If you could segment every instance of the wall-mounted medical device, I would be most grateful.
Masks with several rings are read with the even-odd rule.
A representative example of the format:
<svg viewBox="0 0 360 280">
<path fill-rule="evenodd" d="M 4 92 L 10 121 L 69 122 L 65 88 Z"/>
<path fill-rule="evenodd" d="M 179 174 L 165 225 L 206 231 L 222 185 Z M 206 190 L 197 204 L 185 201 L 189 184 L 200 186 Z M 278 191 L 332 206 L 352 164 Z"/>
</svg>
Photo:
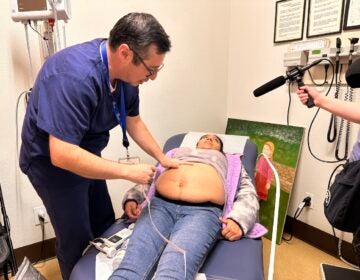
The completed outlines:
<svg viewBox="0 0 360 280">
<path fill-rule="evenodd" d="M 320 39 L 308 40 L 304 41 L 294 42 L 288 45 L 288 52 L 301 51 L 313 49 L 320 49 L 330 47 L 330 39 L 326 38 L 322 38 Z"/>
<path fill-rule="evenodd" d="M 288 52 L 285 53 L 283 63 L 284 67 L 303 66 L 307 64 L 308 62 L 308 56 L 310 55 L 309 50 L 316 49 L 321 49 L 328 48 L 330 45 L 330 40 L 326 38 L 311 40 L 290 43 L 288 47 Z"/>
<path fill-rule="evenodd" d="M 310 63 L 321 58 L 327 58 L 332 59 L 330 58 L 335 58 L 336 50 L 335 48 L 323 48 L 319 49 L 313 49 L 309 50 L 308 61 Z M 329 61 L 325 60 L 320 63 L 321 64 L 329 64 Z"/>
<path fill-rule="evenodd" d="M 293 52 L 288 52 L 284 54 L 284 58 L 283 63 L 284 67 L 299 66 L 303 66 L 307 64 L 308 56 L 308 52 L 306 51 L 291 51 Z"/>
<path fill-rule="evenodd" d="M 349 64 L 349 61 L 358 57 L 360 57 L 360 45 L 356 45 L 358 42 L 358 38 L 350 38 L 350 45 L 340 47 L 330 47 L 330 43 L 329 39 L 323 39 L 297 42 L 290 44 L 288 48 L 288 52 L 284 53 L 284 57 L 283 62 L 284 67 L 303 66 L 314 62 L 320 60 L 321 62 L 317 64 L 329 64 L 331 60 L 334 64 L 337 59 L 340 64 Z M 328 60 L 322 59 L 327 58 Z"/>
<path fill-rule="evenodd" d="M 322 49 L 317 49 L 309 50 L 308 61 L 308 63 L 310 63 L 321 58 L 328 58 L 334 61 L 335 61 L 336 54 L 337 52 L 337 48 L 324 48 Z M 340 60 L 340 64 L 348 64 L 350 50 L 350 46 L 340 47 L 340 52 L 338 53 Z M 355 45 L 357 46 L 354 46 L 353 55 L 352 53 L 354 59 L 360 56 L 360 45 Z M 321 63 L 330 63 L 327 61 L 325 61 Z"/>
<path fill-rule="evenodd" d="M 11 16 L 14 21 L 19 22 L 17 21 L 41 20 L 54 19 L 56 16 L 58 20 L 68 20 L 71 16 L 70 1 L 66 0 L 11 0 Z M 57 12 L 55 16 L 54 12 L 53 6 Z"/>
</svg>

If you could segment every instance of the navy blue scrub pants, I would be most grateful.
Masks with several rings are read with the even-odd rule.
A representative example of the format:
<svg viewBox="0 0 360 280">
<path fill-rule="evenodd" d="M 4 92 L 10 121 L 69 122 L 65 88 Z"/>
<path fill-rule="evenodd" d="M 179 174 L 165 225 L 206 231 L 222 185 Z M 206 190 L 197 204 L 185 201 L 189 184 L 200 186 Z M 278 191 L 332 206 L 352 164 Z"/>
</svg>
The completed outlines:
<svg viewBox="0 0 360 280">
<path fill-rule="evenodd" d="M 50 163 L 49 159 L 39 159 L 33 161 L 28 169 L 27 174 L 32 184 L 46 207 L 49 216 L 56 235 L 56 252 L 63 278 L 65 280 L 69 279 L 72 270 L 76 263 L 80 258 L 89 241 L 99 236 L 114 223 L 115 218 L 113 209 L 105 180 L 92 180 L 83 178 L 65 170 L 55 167 Z"/>
<path fill-rule="evenodd" d="M 360 267 L 360 224 L 356 231 L 353 235 L 353 239 L 352 243 L 354 248 L 356 260 L 357 262 L 357 266 Z"/>
</svg>

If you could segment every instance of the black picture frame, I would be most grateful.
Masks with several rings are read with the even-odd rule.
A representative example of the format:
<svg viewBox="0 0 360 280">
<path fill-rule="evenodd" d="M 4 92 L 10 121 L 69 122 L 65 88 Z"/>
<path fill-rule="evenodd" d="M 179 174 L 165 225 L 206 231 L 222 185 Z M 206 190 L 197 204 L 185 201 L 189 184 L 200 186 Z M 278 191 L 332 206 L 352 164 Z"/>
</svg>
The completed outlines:
<svg viewBox="0 0 360 280">
<path fill-rule="evenodd" d="M 358 17 L 352 16 L 352 12 L 356 10 L 356 8 L 359 8 L 360 6 L 360 0 L 347 0 L 346 3 L 344 17 L 343 30 L 349 30 L 360 29 L 360 17 Z M 350 24 L 349 21 L 349 20 L 354 21 L 356 18 L 356 22 L 354 24 Z"/>
<path fill-rule="evenodd" d="M 312 1 L 315 2 L 316 0 L 308 0 L 308 7 L 307 26 L 307 30 L 306 37 L 309 38 L 317 37 L 321 36 L 341 33 L 342 29 L 343 22 L 344 4 L 345 0 L 328 0 L 328 3 L 324 2 L 321 4 L 328 7 L 325 11 L 327 13 L 332 10 L 331 9 L 331 4 L 337 1 L 337 6 L 333 8 L 333 12 L 334 11 L 338 12 L 338 16 L 336 26 L 335 24 L 329 32 L 329 30 L 330 26 L 323 25 L 325 26 L 324 31 L 319 31 L 315 32 L 315 30 L 311 30 L 313 17 L 314 18 L 320 16 L 318 15 L 314 15 L 315 13 L 316 12 L 312 10 Z M 339 10 L 339 6 L 341 6 L 340 8 Z"/>
<path fill-rule="evenodd" d="M 303 39 L 304 28 L 305 14 L 305 8 L 306 0 L 279 0 L 281 1 L 276 1 L 275 18 L 273 43 L 281 43 L 294 41 Z M 287 6 L 285 6 L 290 4 L 295 5 L 297 4 L 302 6 L 290 9 L 286 12 Z M 293 20 L 295 18 L 290 16 L 294 14 L 298 16 L 298 20 L 300 20 L 300 23 Z M 291 32 L 290 26 L 295 29 L 295 32 Z M 299 3 L 293 3 L 297 1 Z M 286 27 L 284 29 L 284 23 Z M 302 14 L 297 14 L 300 12 Z M 285 29 L 288 28 L 288 31 Z"/>
</svg>

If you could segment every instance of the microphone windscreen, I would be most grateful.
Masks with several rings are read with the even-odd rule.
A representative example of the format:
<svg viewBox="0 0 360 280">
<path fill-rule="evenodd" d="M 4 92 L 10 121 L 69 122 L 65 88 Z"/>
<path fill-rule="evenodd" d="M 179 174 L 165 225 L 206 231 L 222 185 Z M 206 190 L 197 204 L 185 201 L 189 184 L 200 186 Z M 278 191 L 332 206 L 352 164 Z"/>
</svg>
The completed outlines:
<svg viewBox="0 0 360 280">
<path fill-rule="evenodd" d="M 350 65 L 346 73 L 346 80 L 348 85 L 352 88 L 359 88 L 360 86 L 360 59 L 357 59 Z"/>
<path fill-rule="evenodd" d="M 253 93 L 255 97 L 258 97 L 279 87 L 285 84 L 286 80 L 284 76 L 280 76 L 276 78 L 255 89 Z"/>
</svg>

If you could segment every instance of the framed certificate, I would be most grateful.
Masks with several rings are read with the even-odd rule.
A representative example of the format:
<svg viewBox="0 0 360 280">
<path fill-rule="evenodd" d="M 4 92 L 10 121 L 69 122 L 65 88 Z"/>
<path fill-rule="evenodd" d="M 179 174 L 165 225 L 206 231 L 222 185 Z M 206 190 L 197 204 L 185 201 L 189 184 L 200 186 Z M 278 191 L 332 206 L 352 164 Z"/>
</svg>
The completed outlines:
<svg viewBox="0 0 360 280">
<path fill-rule="evenodd" d="M 307 37 L 313 37 L 332 34 L 340 33 L 342 29 L 342 22 L 343 14 L 344 0 L 309 0 L 308 11 L 307 33 Z"/>
<path fill-rule="evenodd" d="M 304 19 L 305 9 L 305 0 L 282 0 L 276 2 L 275 20 L 274 31 L 274 43 L 287 42 L 297 40 L 302 40 L 303 36 Z"/>
<path fill-rule="evenodd" d="M 356 29 L 360 29 L 360 0 L 347 0 L 345 9 L 344 24 L 343 29 L 346 30 Z"/>
</svg>

